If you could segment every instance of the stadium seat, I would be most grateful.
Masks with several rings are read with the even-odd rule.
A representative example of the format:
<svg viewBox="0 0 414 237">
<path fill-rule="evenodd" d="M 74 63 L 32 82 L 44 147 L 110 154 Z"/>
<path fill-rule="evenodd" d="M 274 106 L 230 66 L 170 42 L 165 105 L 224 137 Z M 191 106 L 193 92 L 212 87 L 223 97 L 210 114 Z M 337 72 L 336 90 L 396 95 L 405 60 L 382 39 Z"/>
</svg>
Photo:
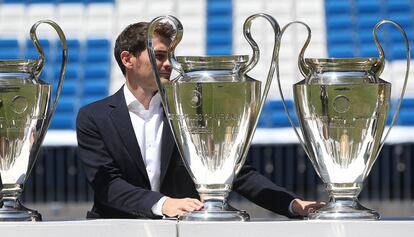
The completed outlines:
<svg viewBox="0 0 414 237">
<path fill-rule="evenodd" d="M 55 113 L 52 120 L 50 128 L 53 129 L 72 129 L 72 131 L 75 127 L 75 118 L 73 113 L 65 113 L 61 112 L 63 113 Z"/>
<path fill-rule="evenodd" d="M 363 14 L 368 14 L 366 13 L 372 14 L 376 14 L 380 13 L 381 9 L 381 1 L 379 0 L 357 0 L 356 3 L 356 9 L 358 13 Z"/>
<path fill-rule="evenodd" d="M 350 11 L 351 7 L 350 1 L 342 1 L 332 0 L 329 0 L 325 1 L 325 6 L 326 14 L 329 15 L 333 15 L 342 14 L 346 13 L 347 15 Z"/>
<path fill-rule="evenodd" d="M 58 104 L 56 109 L 56 113 L 62 114 L 66 114 L 67 115 L 75 112 L 74 110 L 76 103 L 76 97 L 74 96 L 67 95 L 61 94 L 59 98 Z M 73 116 L 74 115 L 70 116 L 73 120 Z M 66 86 L 65 84 L 64 86 Z"/>
<path fill-rule="evenodd" d="M 399 114 L 398 119 L 396 124 L 402 126 L 413 126 L 414 124 L 414 108 L 402 108 Z"/>
<path fill-rule="evenodd" d="M 14 39 L 4 38 L 2 39 L 0 39 L 0 59 L 19 59 L 20 57 L 20 52 L 21 52 L 19 44 L 17 40 L 18 39 Z"/>
<path fill-rule="evenodd" d="M 385 6 L 388 12 L 392 13 L 393 12 L 409 12 L 411 8 L 411 1 L 409 0 L 386 0 L 385 2 Z"/>
</svg>

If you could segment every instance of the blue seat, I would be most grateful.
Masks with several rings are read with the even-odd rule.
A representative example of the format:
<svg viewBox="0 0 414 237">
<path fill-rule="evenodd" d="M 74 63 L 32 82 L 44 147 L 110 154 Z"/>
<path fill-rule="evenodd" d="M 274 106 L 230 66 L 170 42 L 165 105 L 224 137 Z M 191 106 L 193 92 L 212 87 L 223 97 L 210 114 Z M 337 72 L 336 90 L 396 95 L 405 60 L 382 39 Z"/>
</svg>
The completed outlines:
<svg viewBox="0 0 414 237">
<path fill-rule="evenodd" d="M 109 84 L 107 81 L 99 80 L 92 80 L 90 81 L 86 81 L 84 84 L 83 95 L 91 96 L 91 95 L 95 96 L 99 95 L 100 96 L 104 96 L 108 95 L 108 90 Z"/>
<path fill-rule="evenodd" d="M 110 69 L 110 65 L 108 64 L 98 64 L 94 65 L 87 65 L 85 69 L 84 70 L 84 80 L 87 81 L 92 79 L 93 80 L 99 79 L 100 80 L 109 80 Z"/>
<path fill-rule="evenodd" d="M 56 109 L 56 113 L 63 113 L 70 114 L 74 114 L 75 110 L 76 101 L 76 97 L 75 96 L 65 95 L 61 94 L 59 98 L 58 104 Z"/>
<path fill-rule="evenodd" d="M 412 6 L 410 0 L 386 0 L 385 2 L 385 6 L 388 12 L 409 12 Z"/>
<path fill-rule="evenodd" d="M 75 81 L 71 81 L 65 80 L 62 87 L 61 95 L 70 96 L 75 96 L 77 92 L 78 88 L 78 83 Z"/>
<path fill-rule="evenodd" d="M 360 52 L 361 50 L 361 57 L 378 57 L 378 50 L 374 43 L 370 44 L 365 44 L 367 45 L 362 44 L 361 47 Z"/>
<path fill-rule="evenodd" d="M 3 38 L 1 39 L 0 37 L 0 48 L 19 48 L 19 44 L 18 40 L 13 38 L 14 39 L 8 38 Z"/>
<path fill-rule="evenodd" d="M 86 47 L 88 51 L 90 48 L 94 48 L 94 49 L 98 48 L 105 49 L 109 50 L 110 48 L 110 43 L 109 39 L 103 38 L 90 38 L 86 40 Z"/>
<path fill-rule="evenodd" d="M 0 39 L 0 59 L 19 59 L 20 57 L 20 47 L 17 39 L 3 38 L 4 39 Z"/>
<path fill-rule="evenodd" d="M 233 23 L 232 16 L 230 15 L 228 16 L 217 16 L 213 17 L 207 21 L 207 27 L 208 31 L 223 31 L 228 32 L 230 29 L 230 33 L 231 33 L 232 27 L 232 21 Z"/>
<path fill-rule="evenodd" d="M 114 0 L 85 0 L 86 3 L 113 3 L 116 1 Z"/>
<path fill-rule="evenodd" d="M 54 4 L 58 2 L 58 0 L 28 0 L 25 2 L 30 4 L 43 3 L 50 3 Z"/>
<path fill-rule="evenodd" d="M 412 108 L 404 108 L 406 109 L 401 109 L 401 110 L 398 117 L 397 124 L 401 126 L 410 126 L 414 125 L 414 109 Z"/>
<path fill-rule="evenodd" d="M 13 4 L 18 3 L 27 3 L 27 0 L 4 0 L 1 2 L 5 3 L 9 3 Z"/>
<path fill-rule="evenodd" d="M 412 17 L 411 12 L 406 12 L 408 13 L 403 13 L 389 14 L 388 17 L 389 19 L 394 21 L 398 23 L 400 25 L 406 30 L 409 31 L 408 28 L 410 28 L 413 26 L 412 21 Z M 391 31 L 399 31 L 396 29 L 390 28 L 394 30 Z"/>
<path fill-rule="evenodd" d="M 372 30 L 375 25 L 381 20 L 381 16 L 379 15 L 373 15 L 369 14 L 371 15 L 361 15 L 356 18 L 356 25 L 359 31 L 365 29 L 371 32 L 371 39 L 372 37 Z"/>
<path fill-rule="evenodd" d="M 264 106 L 262 111 L 267 111 L 271 113 L 277 111 L 284 111 L 284 107 L 282 101 L 280 100 L 269 100 L 265 102 Z M 294 104 L 292 100 L 285 100 L 286 104 L 289 110 L 294 108 Z"/>
<path fill-rule="evenodd" d="M 67 113 L 61 112 L 63 113 L 55 113 L 52 120 L 51 125 L 51 129 L 74 129 L 75 127 L 75 120 L 74 113 Z"/>
<path fill-rule="evenodd" d="M 223 45 L 231 44 L 232 42 L 232 36 L 228 34 L 216 34 L 207 37 L 207 44 L 212 45 Z"/>
<path fill-rule="evenodd" d="M 223 45 L 219 46 L 208 46 L 207 49 L 207 55 L 231 55 L 232 53 L 232 46 L 230 45 Z"/>
<path fill-rule="evenodd" d="M 223 15 L 232 15 L 232 8 L 233 10 L 232 2 L 230 1 L 207 1 L 207 14 L 208 16 Z"/>
<path fill-rule="evenodd" d="M 0 58 L 1 60 L 14 59 L 20 59 L 20 54 L 18 50 L 6 49 L 0 49 Z"/>
<path fill-rule="evenodd" d="M 348 43 L 352 43 L 354 39 L 353 38 L 353 32 L 350 28 L 349 30 L 331 30 L 327 37 L 327 40 L 329 45 L 336 44 Z"/>
<path fill-rule="evenodd" d="M 401 104 L 401 109 L 414 109 L 414 98 L 407 98 L 403 99 L 403 100 Z"/>
<path fill-rule="evenodd" d="M 59 3 L 85 3 L 85 4 L 89 1 L 87 0 L 58 0 Z"/>
<path fill-rule="evenodd" d="M 372 14 L 373 13 L 378 14 L 376 13 L 380 13 L 382 4 L 380 0 L 357 0 L 356 5 L 357 12 L 361 14 L 368 13 Z"/>
<path fill-rule="evenodd" d="M 109 65 L 110 63 L 110 57 L 109 50 L 105 49 L 106 50 L 89 50 L 86 52 L 85 61 L 86 64 L 84 65 L 90 65 L 90 63 L 105 63 Z"/>
<path fill-rule="evenodd" d="M 325 10 L 327 15 L 336 15 L 340 14 L 349 13 L 351 8 L 350 6 L 350 2 L 348 1 L 327 0 L 326 0 L 325 3 Z"/>
<path fill-rule="evenodd" d="M 341 45 L 337 45 L 334 47 L 330 47 L 329 50 L 329 57 L 344 58 L 354 57 L 354 46 L 351 44 L 345 44 Z"/>
<path fill-rule="evenodd" d="M 291 127 L 288 117 L 285 112 L 280 112 L 280 111 L 271 114 L 271 126 L 274 127 Z M 295 125 L 295 127 L 297 123 L 295 114 L 291 114 L 293 118 Z"/>
<path fill-rule="evenodd" d="M 353 23 L 351 16 L 347 14 L 340 14 L 342 15 L 337 15 L 327 20 L 327 27 L 328 31 L 335 29 L 343 30 L 352 28 L 352 21 Z"/>
</svg>

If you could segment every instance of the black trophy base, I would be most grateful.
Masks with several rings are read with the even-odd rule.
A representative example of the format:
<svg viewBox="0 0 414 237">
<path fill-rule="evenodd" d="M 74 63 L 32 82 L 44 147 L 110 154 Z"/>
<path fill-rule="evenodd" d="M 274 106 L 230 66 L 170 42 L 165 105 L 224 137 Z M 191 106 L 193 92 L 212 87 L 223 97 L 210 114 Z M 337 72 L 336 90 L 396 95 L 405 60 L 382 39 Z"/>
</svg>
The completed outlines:
<svg viewBox="0 0 414 237">
<path fill-rule="evenodd" d="M 42 217 L 40 213 L 39 214 L 36 210 L 32 210 L 25 207 L 21 204 L 19 200 L 15 201 L 5 201 L 4 200 L 3 205 L 0 209 L 0 221 L 42 221 Z"/>
</svg>

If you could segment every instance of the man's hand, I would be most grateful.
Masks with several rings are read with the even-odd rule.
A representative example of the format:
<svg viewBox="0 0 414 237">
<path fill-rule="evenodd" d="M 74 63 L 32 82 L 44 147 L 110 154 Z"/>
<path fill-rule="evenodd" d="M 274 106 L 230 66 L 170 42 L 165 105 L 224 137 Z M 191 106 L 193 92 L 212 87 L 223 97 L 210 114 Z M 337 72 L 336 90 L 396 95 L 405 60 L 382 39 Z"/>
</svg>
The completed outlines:
<svg viewBox="0 0 414 237">
<path fill-rule="evenodd" d="M 292 208 L 293 214 L 301 216 L 307 216 L 311 213 L 312 213 L 321 208 L 325 206 L 325 204 L 324 202 L 314 201 L 304 201 L 300 199 L 295 199 L 292 204 Z"/>
<path fill-rule="evenodd" d="M 203 209 L 203 203 L 196 199 L 188 198 L 179 199 L 171 198 L 167 198 L 162 207 L 162 213 L 165 215 L 169 217 L 181 216 L 189 212 L 190 212 Z"/>
</svg>

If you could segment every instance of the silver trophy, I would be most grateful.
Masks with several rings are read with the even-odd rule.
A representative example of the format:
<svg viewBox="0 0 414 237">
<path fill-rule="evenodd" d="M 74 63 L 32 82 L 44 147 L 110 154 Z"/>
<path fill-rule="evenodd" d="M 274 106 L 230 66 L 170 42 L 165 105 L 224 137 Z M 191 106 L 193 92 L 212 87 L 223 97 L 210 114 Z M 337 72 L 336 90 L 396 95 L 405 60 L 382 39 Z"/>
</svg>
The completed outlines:
<svg viewBox="0 0 414 237">
<path fill-rule="evenodd" d="M 249 59 L 248 55 L 234 56 L 189 56 L 175 57 L 174 52 L 175 48 L 182 38 L 183 28 L 179 20 L 172 16 L 166 16 L 155 18 L 149 25 L 147 47 L 166 115 L 185 165 L 194 182 L 205 208 L 201 211 L 197 211 L 181 216 L 179 220 L 196 221 L 249 221 L 249 215 L 244 211 L 236 210 L 227 204 L 227 198 L 232 186 L 235 176 L 243 165 L 254 133 L 256 128 L 259 115 L 268 92 L 275 69 L 279 44 L 275 41 L 273 56 L 265 87 L 261 93 L 261 83 L 245 74 L 257 64 L 259 57 L 259 48 L 251 36 L 250 29 L 253 20 L 259 17 L 266 19 L 272 26 L 276 37 L 281 33 L 278 23 L 270 16 L 265 14 L 257 14 L 249 17 L 244 24 L 244 34 L 253 49 L 253 56 Z M 152 41 L 155 29 L 161 22 L 170 22 L 175 27 L 176 33 L 168 52 L 170 61 L 179 76 L 162 85 L 157 68 Z"/>
<path fill-rule="evenodd" d="M 300 23 L 308 29 L 308 38 L 299 55 L 299 68 L 305 79 L 293 85 L 294 99 L 301 134 L 296 130 L 283 96 L 279 76 L 278 81 L 280 94 L 291 123 L 316 171 L 326 186 L 329 197 L 329 201 L 325 207 L 309 215 L 309 219 L 336 219 L 341 220 L 348 219 L 375 220 L 381 218 L 378 213 L 362 206 L 357 198 L 362 188 L 363 184 L 379 154 L 385 140 L 396 120 L 407 82 L 410 62 L 410 51 L 407 37 L 402 27 L 393 21 L 383 20 L 375 25 L 373 32 L 374 40 L 379 52 L 379 58 L 330 58 L 326 59 L 304 58 L 304 52 L 310 41 L 310 28 L 302 22 L 292 22 L 282 29 L 282 35 L 288 26 L 295 23 Z M 385 63 L 385 56 L 377 37 L 377 29 L 384 24 L 391 24 L 398 28 L 404 37 L 406 46 L 407 68 L 403 88 L 389 130 L 384 133 L 390 105 L 391 84 L 379 77 L 383 70 Z"/>
<path fill-rule="evenodd" d="M 34 164 L 44 137 L 49 126 L 53 114 L 55 110 L 62 85 L 67 62 L 67 49 L 66 40 L 64 34 L 58 25 L 52 21 L 48 20 L 42 20 L 35 23 L 30 30 L 30 36 L 39 54 L 38 60 L 0 60 L 0 167 L 1 179 L 3 187 L 0 192 L 0 196 L 2 199 L 2 205 L 0 209 L 0 221 L 37 221 L 41 220 L 41 216 L 37 211 L 28 209 L 21 204 L 19 198 L 23 190 L 23 187 Z M 36 34 L 37 27 L 43 23 L 48 24 L 56 30 L 60 38 L 62 47 L 62 60 L 60 78 L 58 85 L 54 102 L 51 105 L 51 86 L 47 83 L 39 79 L 43 67 L 45 63 L 45 56 Z"/>
</svg>

